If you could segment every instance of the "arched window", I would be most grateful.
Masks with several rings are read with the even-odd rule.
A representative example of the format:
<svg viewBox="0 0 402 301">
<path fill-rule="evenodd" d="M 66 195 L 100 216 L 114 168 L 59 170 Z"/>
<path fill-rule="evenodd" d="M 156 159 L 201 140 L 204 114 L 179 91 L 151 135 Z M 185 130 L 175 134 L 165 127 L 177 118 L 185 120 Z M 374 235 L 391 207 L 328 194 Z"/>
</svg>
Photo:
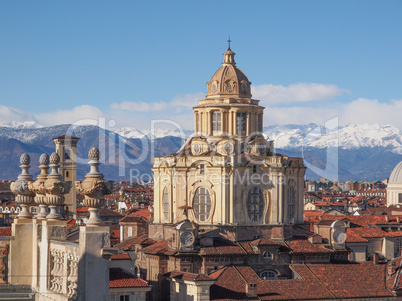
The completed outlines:
<svg viewBox="0 0 402 301">
<path fill-rule="evenodd" d="M 169 198 L 168 189 L 166 186 L 163 191 L 162 201 L 163 205 L 163 211 L 164 217 L 165 219 L 169 219 Z"/>
<path fill-rule="evenodd" d="M 264 201 L 263 194 L 260 188 L 258 187 L 253 187 L 249 190 L 248 194 L 247 203 L 247 208 L 248 216 L 251 221 L 252 224 L 258 224 L 262 222 L 262 219 L 264 207 Z"/>
<path fill-rule="evenodd" d="M 290 222 L 293 218 L 294 220 L 294 214 L 295 196 L 295 190 L 293 185 L 291 184 L 290 183 L 289 187 L 288 208 L 288 213 Z"/>
<path fill-rule="evenodd" d="M 272 259 L 272 253 L 268 251 L 265 251 L 263 254 L 263 258 L 266 259 Z"/>
<path fill-rule="evenodd" d="M 66 171 L 66 178 L 69 178 L 69 171 Z"/>
<path fill-rule="evenodd" d="M 212 135 L 214 135 L 220 133 L 222 129 L 221 124 L 221 112 L 219 111 L 215 111 L 211 112 L 211 121 Z"/>
<path fill-rule="evenodd" d="M 264 280 L 271 279 L 276 279 L 277 273 L 275 271 L 271 270 L 267 270 L 260 273 L 260 278 Z"/>
<path fill-rule="evenodd" d="M 193 209 L 196 219 L 201 222 L 207 221 L 210 215 L 211 207 L 212 207 L 212 203 L 209 191 L 207 188 L 203 187 L 199 187 L 196 191 L 193 200 Z"/>
</svg>

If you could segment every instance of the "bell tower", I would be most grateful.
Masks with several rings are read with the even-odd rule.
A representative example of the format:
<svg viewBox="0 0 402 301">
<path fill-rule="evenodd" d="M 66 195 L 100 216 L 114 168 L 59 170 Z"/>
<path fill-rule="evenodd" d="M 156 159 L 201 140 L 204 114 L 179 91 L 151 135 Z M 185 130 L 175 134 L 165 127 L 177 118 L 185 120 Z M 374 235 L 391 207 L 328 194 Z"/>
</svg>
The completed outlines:
<svg viewBox="0 0 402 301">
<path fill-rule="evenodd" d="M 58 137 L 53 138 L 54 144 L 55 142 L 56 152 L 60 158 L 60 163 L 59 173 L 63 176 L 63 181 L 71 183 L 71 189 L 69 193 L 65 195 L 65 206 L 68 206 L 68 211 L 72 213 L 76 213 L 76 194 L 75 182 L 77 179 L 77 144 L 80 138 L 68 135 L 63 135 Z"/>
</svg>

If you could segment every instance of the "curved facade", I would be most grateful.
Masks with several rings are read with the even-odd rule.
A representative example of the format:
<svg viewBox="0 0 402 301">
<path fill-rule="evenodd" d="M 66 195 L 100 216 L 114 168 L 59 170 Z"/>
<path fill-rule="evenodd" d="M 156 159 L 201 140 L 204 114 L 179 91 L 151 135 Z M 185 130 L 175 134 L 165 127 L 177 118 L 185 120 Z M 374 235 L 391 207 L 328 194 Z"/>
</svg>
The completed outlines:
<svg viewBox="0 0 402 301">
<path fill-rule="evenodd" d="M 392 171 L 390 175 L 389 182 L 387 188 L 387 206 L 395 205 L 400 206 L 398 205 L 402 205 L 402 162 L 401 160 Z"/>
</svg>

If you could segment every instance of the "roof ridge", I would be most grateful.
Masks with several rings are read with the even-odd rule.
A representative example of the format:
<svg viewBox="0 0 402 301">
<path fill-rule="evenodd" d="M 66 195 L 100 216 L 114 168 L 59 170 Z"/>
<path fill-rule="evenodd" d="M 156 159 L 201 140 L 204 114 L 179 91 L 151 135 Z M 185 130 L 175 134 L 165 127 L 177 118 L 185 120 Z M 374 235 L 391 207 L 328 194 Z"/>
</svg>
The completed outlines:
<svg viewBox="0 0 402 301">
<path fill-rule="evenodd" d="M 335 300 L 336 298 L 336 296 L 323 284 L 320 280 L 307 265 L 304 262 L 302 263 L 306 268 L 313 276 L 329 293 Z"/>
</svg>

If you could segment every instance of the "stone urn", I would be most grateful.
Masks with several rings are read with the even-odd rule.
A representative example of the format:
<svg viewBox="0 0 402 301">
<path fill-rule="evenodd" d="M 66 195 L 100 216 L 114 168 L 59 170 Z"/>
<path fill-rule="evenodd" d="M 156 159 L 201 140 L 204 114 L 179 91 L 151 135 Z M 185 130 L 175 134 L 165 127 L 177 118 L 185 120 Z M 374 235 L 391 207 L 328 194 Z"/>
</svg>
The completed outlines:
<svg viewBox="0 0 402 301">
<path fill-rule="evenodd" d="M 16 202 L 20 204 L 21 210 L 18 216 L 20 218 L 33 218 L 28 208 L 33 203 L 34 199 L 35 193 L 29 189 L 29 184 L 33 182 L 32 175 L 29 174 L 30 162 L 30 157 L 27 153 L 23 153 L 20 158 L 20 167 L 22 170 L 21 174 L 18 177 L 17 181 L 13 182 L 10 187 L 11 191 L 16 195 Z"/>
<path fill-rule="evenodd" d="M 49 204 L 50 212 L 46 217 L 48 219 L 60 219 L 63 217 L 57 211 L 57 207 L 63 205 L 65 200 L 64 195 L 70 191 L 71 187 L 71 183 L 69 183 L 62 181 L 62 177 L 58 171 L 60 159 L 58 154 L 54 152 L 50 157 L 50 172 L 45 183 L 46 197 L 45 201 L 48 206 Z"/>
<path fill-rule="evenodd" d="M 45 153 L 40 156 L 39 161 L 40 165 L 39 166 L 41 172 L 38 176 L 36 181 L 29 183 L 29 189 L 36 194 L 34 201 L 38 204 L 40 209 L 37 215 L 37 219 L 45 219 L 47 215 L 46 192 L 45 183 L 47 179 L 49 166 L 49 156 Z"/>
<path fill-rule="evenodd" d="M 86 174 L 85 179 L 83 182 L 77 181 L 76 184 L 76 188 L 77 192 L 85 196 L 85 198 L 83 202 L 85 206 L 87 206 L 90 214 L 89 218 L 87 222 L 88 225 L 99 225 L 103 223 L 99 216 L 99 209 L 105 205 L 105 201 L 104 196 L 111 193 L 113 182 L 104 180 L 104 175 L 99 172 L 100 158 L 100 151 L 94 147 L 90 149 L 88 156 L 90 168 L 90 172 Z"/>
</svg>

